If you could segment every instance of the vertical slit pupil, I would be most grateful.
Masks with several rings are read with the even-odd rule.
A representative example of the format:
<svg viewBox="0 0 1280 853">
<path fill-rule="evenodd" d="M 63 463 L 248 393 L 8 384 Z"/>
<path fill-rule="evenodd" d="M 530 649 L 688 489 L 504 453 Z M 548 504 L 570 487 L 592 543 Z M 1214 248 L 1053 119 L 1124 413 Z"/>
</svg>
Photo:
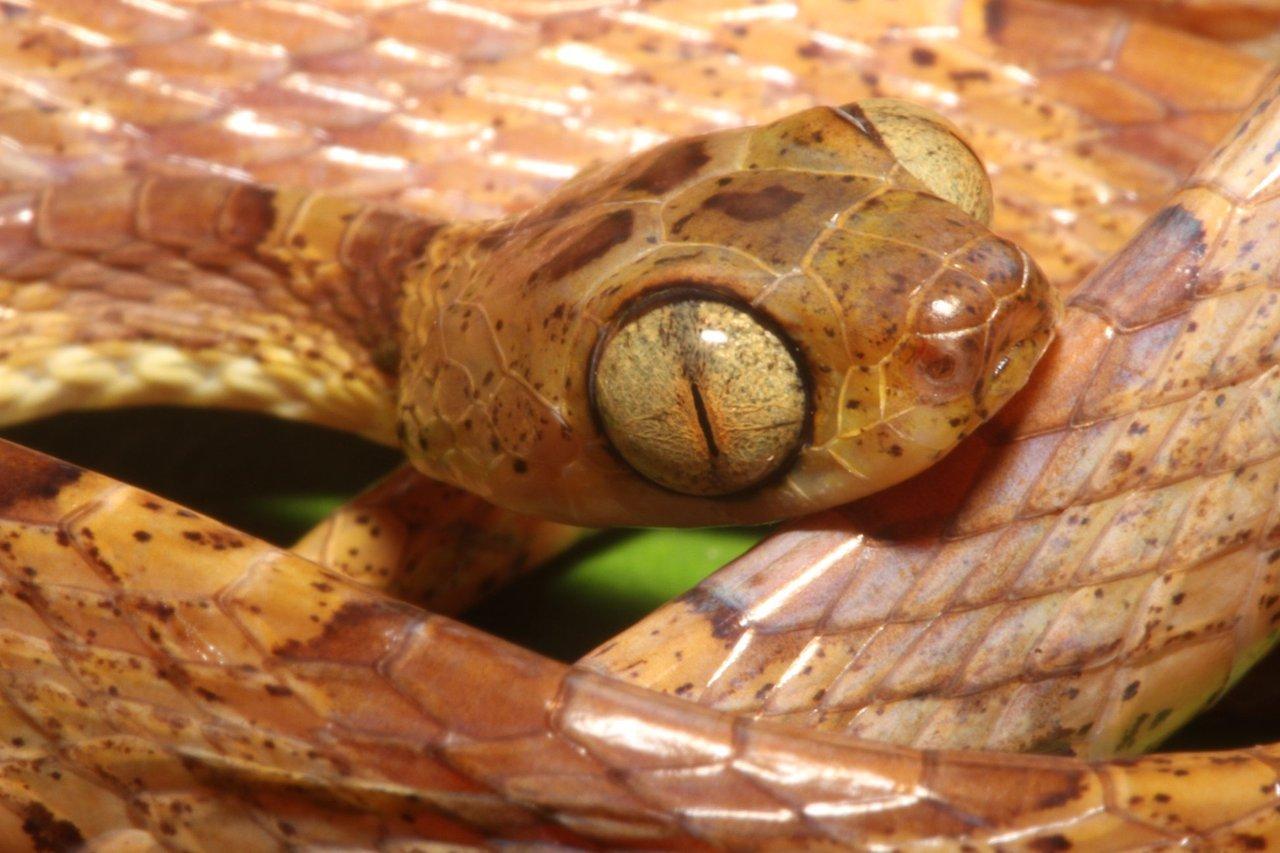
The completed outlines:
<svg viewBox="0 0 1280 853">
<path fill-rule="evenodd" d="M 691 382 L 690 387 L 697 419 L 711 457 L 718 457 L 719 451 L 703 398 L 697 383 Z"/>
</svg>

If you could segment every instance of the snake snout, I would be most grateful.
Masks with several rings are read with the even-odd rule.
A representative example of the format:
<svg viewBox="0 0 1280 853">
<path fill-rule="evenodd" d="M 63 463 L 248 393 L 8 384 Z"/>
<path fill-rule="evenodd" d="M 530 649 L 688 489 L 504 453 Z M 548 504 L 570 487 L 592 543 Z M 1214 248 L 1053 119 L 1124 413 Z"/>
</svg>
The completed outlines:
<svg viewBox="0 0 1280 853">
<path fill-rule="evenodd" d="M 969 396 L 973 400 L 977 419 L 987 418 L 1025 383 L 1048 343 L 1060 308 L 1056 292 L 1037 265 L 1017 246 L 992 236 L 964 254 L 964 269 L 947 268 L 923 289 L 917 305 L 910 376 L 922 404 L 935 405 Z"/>
<path fill-rule="evenodd" d="M 923 467 L 961 441 L 1000 409 L 1029 379 L 1033 369 L 1050 342 L 1060 306 L 1056 293 L 1034 262 L 1020 248 L 990 234 L 949 258 L 940 272 L 921 288 L 910 312 L 909 330 L 886 364 L 879 417 L 865 418 L 858 431 L 845 434 L 867 446 L 866 436 L 882 428 L 894 437 L 888 448 L 896 462 Z"/>
<path fill-rule="evenodd" d="M 988 324 L 987 333 L 988 344 L 981 379 L 974 389 L 979 417 L 985 419 L 995 412 L 1027 382 L 1034 368 L 1052 340 L 1055 326 L 1061 311 L 1061 300 L 1056 290 L 1033 260 L 1015 245 L 1005 244 L 1017 257 L 1017 279 L 995 277 L 991 290 L 998 295 L 996 307 Z"/>
</svg>

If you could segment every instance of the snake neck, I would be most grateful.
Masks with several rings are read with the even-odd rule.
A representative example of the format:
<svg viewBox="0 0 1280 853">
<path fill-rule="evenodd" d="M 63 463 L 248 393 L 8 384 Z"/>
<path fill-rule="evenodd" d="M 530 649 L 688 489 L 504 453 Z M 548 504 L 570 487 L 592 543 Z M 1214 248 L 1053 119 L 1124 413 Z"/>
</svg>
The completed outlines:
<svg viewBox="0 0 1280 853">
<path fill-rule="evenodd" d="M 317 319 L 367 352 L 373 364 L 393 380 L 399 372 L 406 333 L 403 310 L 407 294 L 423 281 L 437 280 L 435 257 L 442 255 L 441 246 L 455 244 L 454 230 L 438 219 L 369 202 L 301 190 L 277 190 L 273 196 L 274 221 L 271 230 L 258 245 L 257 253 L 280 270 L 295 295 L 306 302 Z"/>
<path fill-rule="evenodd" d="M 406 261 L 402 268 L 396 337 L 399 360 L 397 376 L 398 402 L 396 433 L 401 445 L 413 460 L 427 453 L 432 439 L 419 420 L 415 400 L 422 396 L 454 398 L 452 407 L 460 412 L 468 406 L 474 390 L 469 376 L 459 387 L 460 376 L 442 376 L 442 365 L 467 353 L 489 353 L 498 349 L 493 324 L 502 320 L 490 316 L 473 296 L 480 278 L 477 274 L 505 233 L 509 220 L 487 222 L 466 222 L 444 225 L 434 230 L 413 258 Z M 466 314 L 456 323 L 449 323 L 444 317 L 448 312 Z M 461 374 L 469 374 L 461 362 L 456 363 Z M 486 377 L 478 376 L 474 379 L 484 382 Z"/>
<path fill-rule="evenodd" d="M 165 176 L 74 183 L 0 197 L 0 341 L 0 423 L 14 423 L 67 410 L 153 404 L 215 406 L 260 411 L 355 432 L 385 443 L 395 443 L 396 384 L 404 335 L 400 317 L 407 281 L 415 276 L 444 227 L 441 221 L 386 206 L 307 190 L 275 189 L 214 177 Z"/>
</svg>

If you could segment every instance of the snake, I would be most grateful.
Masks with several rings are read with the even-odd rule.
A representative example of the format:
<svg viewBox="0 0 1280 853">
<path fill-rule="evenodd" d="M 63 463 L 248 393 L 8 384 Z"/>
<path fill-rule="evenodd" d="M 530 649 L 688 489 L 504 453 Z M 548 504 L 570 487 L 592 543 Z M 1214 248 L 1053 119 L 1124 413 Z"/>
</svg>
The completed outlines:
<svg viewBox="0 0 1280 853">
<path fill-rule="evenodd" d="M 1065 758 L 909 750 L 698 707 L 582 668 L 556 664 L 404 603 L 152 496 L 8 444 L 6 456 L 6 733 L 11 733 L 0 795 L 11 814 L 4 830 L 10 847 L 128 849 L 337 845 L 411 849 L 418 843 L 602 846 L 901 846 L 915 843 L 1065 849 L 1075 845 L 1265 847 L 1274 826 L 1276 778 L 1272 748 L 1091 763 Z M 1226 467 L 1191 456 L 1192 482 L 1218 501 L 1232 496 L 1259 533 L 1187 560 L 1229 555 L 1274 563 L 1274 433 L 1265 406 L 1274 399 L 1275 289 L 1250 228 L 1266 229 L 1275 99 L 1266 91 L 1221 149 L 1120 254 L 1073 293 L 1050 375 L 1007 415 L 1028 435 L 1053 435 L 1070 404 L 1109 380 L 1122 416 L 1153 408 L 1152 400 L 1124 392 L 1126 378 L 1180 341 L 1168 334 L 1217 319 L 1235 370 L 1211 385 L 1191 372 L 1170 405 L 1223 408 L 1217 397 L 1236 394 L 1230 427 L 1208 418 L 1206 432 L 1231 439 Z M 327 289 L 339 327 L 359 342 L 346 379 L 377 375 L 386 306 L 349 300 L 351 234 L 379 234 L 378 276 L 428 249 L 422 268 L 433 282 L 472 281 L 489 227 L 460 229 L 309 193 L 265 192 L 220 178 L 148 178 L 96 183 L 77 181 L 16 196 L 6 248 L 25 274 L 14 309 L 38 311 L 60 295 L 28 283 L 59 272 L 56 291 L 96 281 L 93 265 L 67 265 L 66 254 L 90 255 L 127 274 L 111 277 L 117 299 L 199 265 L 259 281 L 287 317 L 297 293 L 270 293 L 271 276 L 294 276 Z M 706 465 L 719 436 L 697 378 L 676 421 L 698 455 L 654 456 L 629 445 L 588 394 L 606 476 L 641 511 L 651 511 L 653 488 L 682 508 L 744 501 L 730 474 Z M 612 346 L 645 348 L 688 329 L 690 301 L 770 342 L 811 339 L 729 293 L 695 300 L 683 289 L 620 314 L 622 334 L 600 336 L 586 376 L 597 377 Z M 837 128 L 884 155 L 884 125 L 848 109 L 819 109 L 762 129 Z M 217 358 L 228 340 L 260 348 L 264 322 L 218 328 L 206 313 L 182 329 L 188 349 Z M 446 429 L 414 388 L 399 403 L 425 435 L 405 441 L 421 465 Z M 614 171 L 589 171 L 564 191 L 599 201 L 599 188 L 651 163 L 640 158 Z M 154 322 L 125 336 L 133 350 L 171 356 L 152 370 L 182 375 Z M 111 379 L 85 362 L 91 337 L 60 368 L 82 390 Z M 294 316 L 288 330 L 327 360 L 332 338 Z M 258 360 L 236 358 L 231 371 L 241 401 L 254 396 Z M 209 278 L 201 294 L 256 319 L 223 280 Z M 784 478 L 771 487 L 753 470 L 747 485 L 789 514 Z M 988 37 L 1007 31 L 1016 10 L 988 3 L 983 21 Z M 819 429 L 822 387 L 787 390 Z M 469 460 L 435 456 L 433 472 L 467 484 Z M 491 448 L 509 483 L 535 460 Z M 519 246 L 521 225 L 546 228 L 535 213 L 497 227 Z M 1031 324 L 1042 346 L 1048 302 L 1034 298 Z M 571 517 L 596 522 L 619 510 L 606 500 Z M 931 204 L 909 168 L 900 171 L 913 203 Z M 509 256 L 493 269 L 519 282 L 522 257 Z M 1186 370 L 1215 364 L 1216 349 L 1197 349 Z M 971 386 L 964 397 L 975 419 L 987 416 Z M 774 363 L 795 368 L 803 359 L 784 346 Z M 914 243 L 913 217 L 887 219 Z M 733 145 L 762 130 L 704 137 Z M 249 247 L 266 274 L 227 251 Z M 267 208 L 307 211 L 303 217 L 257 216 Z M 953 228 L 981 225 L 947 207 Z M 745 202 L 747 194 L 722 197 L 709 211 Z M 155 217 L 165 204 L 179 204 L 183 216 Z M 1007 374 L 1004 353 L 981 362 Z M 1019 283 L 1036 281 L 1019 254 Z M 70 404 L 54 390 L 45 411 Z M 194 222 L 203 232 L 156 230 Z M 940 464 L 972 461 L 963 448 Z M 793 466 L 803 455 L 767 452 Z M 621 382 L 653 382 L 623 369 Z M 175 260 L 172 246 L 199 251 Z M 1107 421 L 1067 418 L 1068 427 Z M 628 200 L 607 213 L 640 208 Z"/>
</svg>

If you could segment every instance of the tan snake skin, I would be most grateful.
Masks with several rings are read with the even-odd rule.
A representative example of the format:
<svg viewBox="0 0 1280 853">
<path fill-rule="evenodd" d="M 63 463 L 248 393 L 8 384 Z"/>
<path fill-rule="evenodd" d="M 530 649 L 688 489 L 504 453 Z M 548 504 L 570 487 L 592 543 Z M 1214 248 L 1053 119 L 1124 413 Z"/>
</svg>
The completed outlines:
<svg viewBox="0 0 1280 853">
<path fill-rule="evenodd" d="M 137 741 L 114 743 L 80 737 L 94 725 L 91 719 L 65 736 L 43 731 L 38 735 L 60 745 L 59 759 L 37 762 L 53 781 L 40 782 L 42 770 L 15 769 L 14 839 L 35 846 L 66 846 L 111 826 L 144 825 L 156 837 L 177 845 L 181 821 L 152 818 L 151 794 L 125 794 L 130 811 L 110 814 L 112 798 L 98 800 L 105 816 L 88 830 L 61 818 L 69 807 L 58 803 L 83 803 L 76 793 L 57 794 L 61 782 L 87 778 L 52 768 L 61 761 L 120 793 L 132 783 L 118 772 L 118 755 L 132 755 L 133 766 L 145 765 L 157 771 L 143 782 L 153 790 L 190 791 L 192 777 L 217 789 L 217 798 L 176 794 L 174 813 L 209 816 L 203 833 L 232 832 L 242 827 L 230 815 L 247 814 L 255 823 L 244 831 L 275 833 L 274 838 L 245 836 L 245 842 L 271 846 L 320 840 L 324 833 L 350 833 L 334 841 L 392 846 L 409 834 L 449 837 L 445 821 L 457 821 L 459 807 L 467 813 L 461 821 L 491 837 L 527 838 L 541 835 L 577 843 L 617 843 L 624 833 L 643 832 L 645 820 L 659 824 L 656 836 L 672 841 L 683 832 L 713 843 L 763 843 L 771 839 L 797 843 L 802 837 L 837 838 L 846 843 L 879 841 L 895 843 L 917 837 L 975 838 L 1008 845 L 1025 844 L 1036 849 L 1062 849 L 1070 843 L 1086 844 L 1102 835 L 1116 846 L 1182 838 L 1255 849 L 1266 844 L 1264 820 L 1272 814 L 1275 778 L 1265 749 L 1248 756 L 1152 760 L 1085 771 L 1081 765 L 1028 759 L 919 756 L 837 740 L 800 741 L 798 736 L 717 717 L 594 680 L 590 675 L 572 675 L 558 689 L 554 683 L 563 676 L 555 667 L 519 653 L 487 649 L 487 657 L 476 658 L 475 635 L 432 618 L 421 630 L 406 627 L 417 617 L 411 610 L 387 604 L 342 607 L 337 599 L 326 603 L 344 618 L 319 620 L 327 626 L 287 630 L 290 611 L 301 619 L 325 611 L 301 585 L 316 572 L 290 560 L 287 576 L 281 572 L 265 584 L 290 583 L 290 592 L 278 587 L 257 603 L 225 586 L 237 570 L 234 560 L 220 562 L 227 574 L 211 573 L 203 594 L 188 588 L 198 599 L 215 598 L 218 606 L 206 624 L 205 637 L 212 637 L 223 620 L 233 620 L 262 651 L 245 653 L 244 661 L 275 673 L 307 669 L 294 661 L 320 656 L 331 663 L 314 663 L 315 668 L 333 668 L 341 650 L 364 649 L 370 657 L 349 666 L 350 672 L 369 674 L 345 701 L 333 698 L 338 673 L 325 672 L 324 714 L 338 725 L 323 737 L 325 749 L 343 750 L 342 743 L 331 740 L 333 730 L 366 730 L 398 715 L 389 712 L 383 720 L 346 724 L 344 708 L 356 714 L 385 678 L 418 706 L 402 718 L 415 720 L 416 735 L 378 733 L 382 744 L 412 744 L 413 766 L 403 765 L 401 773 L 432 773 L 420 750 L 426 745 L 454 771 L 475 778 L 517 803 L 534 804 L 540 811 L 524 828 L 519 812 L 487 811 L 484 795 L 432 795 L 450 786 L 446 781 L 415 779 L 419 791 L 348 792 L 360 783 L 337 783 L 336 777 L 357 778 L 366 773 L 395 776 L 402 785 L 408 776 L 399 775 L 391 755 L 375 769 L 368 764 L 370 746 L 362 743 L 357 760 L 337 761 L 325 770 L 289 777 L 261 766 L 250 768 L 237 761 L 253 761 L 274 753 L 285 741 L 243 740 L 237 756 L 235 725 L 217 710 L 238 678 L 253 681 L 251 670 L 222 667 L 202 669 L 189 663 L 191 652 L 167 646 L 159 653 L 163 639 L 144 639 L 140 621 L 102 644 L 94 633 L 90 646 L 123 648 L 139 657 L 180 660 L 177 668 L 144 671 L 154 691 L 159 670 L 172 676 L 185 701 L 194 702 L 202 712 L 222 717 L 215 725 L 202 727 L 200 748 L 175 747 L 175 752 L 150 763 L 137 758 L 154 728 Z M 36 462 L 13 450 L 14 494 L 8 513 L 26 522 L 55 519 L 70 512 L 63 537 L 89 558 L 122 593 L 115 600 L 132 619 L 152 606 L 156 588 L 118 571 L 119 562 L 102 555 L 122 539 L 130 549 L 150 541 L 134 535 L 131 545 L 114 502 L 128 503 L 132 493 L 111 489 L 108 504 L 98 508 L 91 498 L 109 488 L 102 480 L 76 476 L 57 465 Z M 1178 283 L 1206 268 L 1177 263 L 1176 252 L 1185 248 L 1185 222 L 1169 216 L 1151 226 L 1146 243 L 1133 250 L 1143 263 L 1119 267 L 1128 290 L 1114 290 L 1104 274 L 1084 293 L 1097 299 L 1076 301 L 1125 329 L 1144 330 L 1148 327 L 1121 308 L 1129 300 L 1145 310 L 1181 311 L 1184 305 Z M 16 600 L 44 616 L 42 621 L 55 636 L 57 662 L 23 683 L 26 664 L 13 664 L 13 677 L 35 691 L 30 699 L 22 687 L 15 688 L 13 703 L 27 702 L 26 724 L 61 730 L 66 723 L 52 724 L 43 709 L 58 707 L 59 684 L 67 697 L 95 693 L 94 702 L 111 700 L 82 685 L 92 682 L 96 660 L 87 663 L 66 649 L 85 647 L 76 627 L 79 617 L 62 621 L 55 611 L 63 583 L 73 590 L 96 590 L 82 569 L 74 579 L 32 581 Z M 1227 175 L 1208 172 L 1216 191 L 1252 214 L 1264 228 L 1267 193 L 1250 191 L 1267 185 L 1267 172 L 1249 174 L 1269 149 L 1274 128 L 1269 121 L 1259 121 L 1235 151 L 1228 152 L 1219 166 Z M 1222 380 L 1266 400 L 1266 386 L 1249 382 L 1274 345 L 1274 325 L 1269 326 L 1265 299 L 1275 297 L 1265 292 L 1252 303 L 1260 313 L 1253 331 L 1236 340 L 1238 372 Z M 434 804 L 428 826 L 410 830 L 391 827 L 384 818 L 370 820 L 353 815 L 349 829 L 339 817 L 331 798 L 361 803 L 359 808 L 389 815 L 387 795 L 408 794 L 408 804 L 399 817 L 416 819 L 414 793 Z M 1247 241 L 1208 241 L 1205 265 L 1216 259 L 1235 276 L 1246 296 L 1267 286 L 1262 273 L 1231 265 Z M 1194 219 L 1220 227 L 1228 205 L 1213 194 L 1192 195 L 1181 201 Z M 1253 535 L 1246 546 L 1264 548 L 1276 519 L 1257 509 L 1268 498 L 1264 491 L 1248 493 L 1240 500 L 1255 508 Z M 1276 440 L 1266 432 L 1266 411 L 1257 416 L 1236 418 L 1238 447 L 1254 449 L 1258 441 Z M 202 532 L 221 559 L 249 543 L 245 539 L 207 527 Z M 533 682 L 547 685 L 520 692 L 529 707 L 513 707 L 510 692 L 515 676 L 512 669 L 498 670 L 503 659 Z M 1159 279 L 1154 295 L 1140 291 L 1149 265 L 1166 262 L 1179 274 Z M 248 590 L 270 574 L 269 563 L 287 558 L 271 557 L 248 569 L 238 590 Z M 126 728 L 137 721 L 131 703 L 143 684 L 127 684 L 118 723 Z M 378 600 L 327 577 L 313 582 L 334 587 L 340 600 L 361 596 L 365 602 Z M 19 632 L 18 646 L 39 649 L 41 632 L 34 627 Z M 165 574 L 163 560 L 146 560 L 146 572 L 172 578 L 184 577 L 182 567 Z M 292 707 L 277 725 L 287 736 L 304 716 Z M 269 628 L 247 616 L 257 605 L 280 619 Z M 434 716 L 450 737 L 425 735 L 424 712 Z M 277 683 L 274 692 L 263 682 L 249 688 L 249 696 L 287 696 Z M 315 749 L 315 755 L 293 754 L 302 763 L 331 759 L 324 749 L 300 745 L 300 750 Z M 454 650 L 465 648 L 465 655 L 459 651 L 457 677 L 465 679 L 465 689 L 449 683 Z M 480 658 L 495 668 L 488 679 L 472 671 Z M 62 565 L 75 572 L 75 561 L 48 559 L 49 572 Z M 545 774 L 555 765 L 554 784 L 543 775 L 520 779 L 523 770 Z M 413 655 L 430 650 L 430 663 L 412 667 Z M 385 612 L 387 617 L 371 629 L 368 611 Z M 139 839 L 117 833 L 107 843 L 126 844 Z M 185 843 L 219 846 L 210 834 Z M 96 512 L 111 509 L 111 521 L 98 526 Z M 161 532 L 168 526 L 141 525 L 134 532 Z M 322 636 L 324 645 L 305 648 L 308 636 Z M 160 706 L 171 700 L 148 693 L 146 701 Z M 80 661 L 70 681 L 56 675 L 58 666 L 68 673 Z M 217 682 L 217 690 L 198 681 L 205 674 Z M 1220 305 L 1225 292 L 1198 304 Z M 38 802 L 20 792 L 40 788 Z M 256 710 L 249 715 L 258 723 L 268 712 Z M 85 544 L 85 527 L 93 533 L 95 544 Z M 458 696 L 467 696 L 475 705 L 459 706 Z M 799 788 L 810 780 L 825 790 Z M 265 763 L 276 766 L 294 759 L 270 759 Z M 231 707 L 251 708 L 251 701 L 230 703 Z M 187 643 L 194 637 L 183 627 L 179 633 Z M 371 630 L 377 635 L 372 642 L 359 643 Z M 1213 470 L 1205 463 L 1195 470 L 1197 475 Z M 573 748 L 556 754 L 557 745 L 567 743 Z M 61 508 L 48 507 L 49 500 L 65 501 Z M 228 786 L 245 799 L 227 797 Z M 159 611 L 172 595 L 163 592 Z M 1265 458 L 1259 458 L 1259 470 L 1266 472 Z M 184 681 L 197 669 L 196 682 Z M 306 735 L 298 740 L 309 744 L 314 736 Z M 553 763 L 559 753 L 568 764 Z M 550 730 L 543 729 L 550 709 Z M 296 822 L 278 815 L 299 815 Z M 647 739 L 636 735 L 646 731 L 654 733 Z M 283 689 L 292 690 L 298 685 L 291 681 Z M 317 820 L 306 820 L 309 808 Z M 15 562 L 14 572 L 27 573 Z M 1237 162 L 1239 175 L 1229 174 Z M 134 641 L 148 647 L 143 654 Z M 219 641 L 203 648 L 223 647 Z M 118 657 L 118 666 L 131 666 Z"/>
</svg>

